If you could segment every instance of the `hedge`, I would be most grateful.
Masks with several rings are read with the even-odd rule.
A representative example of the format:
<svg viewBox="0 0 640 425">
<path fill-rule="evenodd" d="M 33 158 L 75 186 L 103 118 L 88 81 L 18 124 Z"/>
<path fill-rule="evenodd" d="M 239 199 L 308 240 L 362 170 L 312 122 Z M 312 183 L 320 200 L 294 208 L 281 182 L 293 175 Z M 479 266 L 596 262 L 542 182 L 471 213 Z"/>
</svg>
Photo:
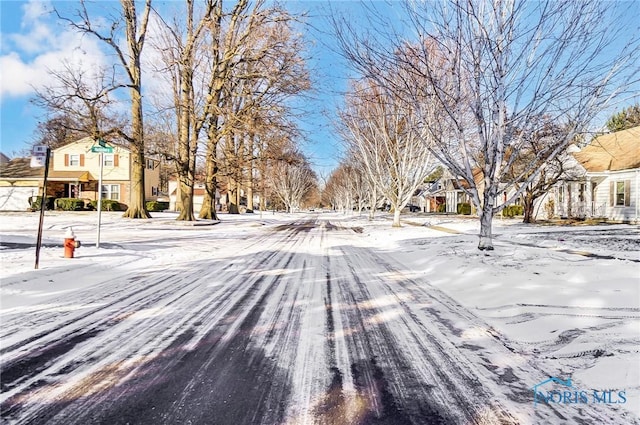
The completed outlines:
<svg viewBox="0 0 640 425">
<path fill-rule="evenodd" d="M 103 199 L 101 204 L 102 206 L 102 210 L 105 211 L 120 211 L 124 210 L 120 203 L 118 201 L 112 200 L 107 200 Z M 90 202 L 90 204 L 93 209 L 97 209 L 97 200 L 94 200 Z"/>
<path fill-rule="evenodd" d="M 169 209 L 169 202 L 163 201 L 149 201 L 147 202 L 146 203 L 146 207 L 147 211 L 152 212 L 160 212 Z"/>
<path fill-rule="evenodd" d="M 79 211 L 84 209 L 85 202 L 81 199 L 75 198 L 57 198 L 55 201 L 55 205 L 56 209 L 67 211 Z"/>
<path fill-rule="evenodd" d="M 33 196 L 28 199 L 32 210 L 40 210 L 41 206 L 41 201 L 42 197 L 41 196 L 37 196 L 35 197 Z M 45 210 L 53 210 L 54 208 L 55 202 L 55 198 L 52 196 L 47 196 L 46 199 L 45 206 Z"/>
<path fill-rule="evenodd" d="M 502 216 L 504 217 L 511 218 L 515 216 L 519 216 L 524 214 L 524 209 L 522 205 L 510 205 L 505 207 L 502 211 Z"/>
<path fill-rule="evenodd" d="M 437 206 L 437 213 L 446 213 L 446 204 L 441 204 Z"/>
<path fill-rule="evenodd" d="M 459 214 L 466 215 L 470 215 L 471 213 L 471 204 L 469 203 L 458 203 L 457 206 L 457 213 Z"/>
</svg>

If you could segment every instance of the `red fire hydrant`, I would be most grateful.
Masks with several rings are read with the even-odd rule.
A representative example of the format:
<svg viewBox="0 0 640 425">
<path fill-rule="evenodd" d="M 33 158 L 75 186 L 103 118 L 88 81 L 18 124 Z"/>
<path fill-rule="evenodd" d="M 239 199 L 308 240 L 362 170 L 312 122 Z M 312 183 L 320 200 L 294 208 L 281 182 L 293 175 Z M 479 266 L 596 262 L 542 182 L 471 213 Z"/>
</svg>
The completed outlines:
<svg viewBox="0 0 640 425">
<path fill-rule="evenodd" d="M 64 247 L 64 258 L 74 258 L 74 253 L 75 249 L 80 247 L 81 245 L 80 241 L 75 241 L 75 235 L 71 227 L 70 227 L 65 234 Z"/>
</svg>

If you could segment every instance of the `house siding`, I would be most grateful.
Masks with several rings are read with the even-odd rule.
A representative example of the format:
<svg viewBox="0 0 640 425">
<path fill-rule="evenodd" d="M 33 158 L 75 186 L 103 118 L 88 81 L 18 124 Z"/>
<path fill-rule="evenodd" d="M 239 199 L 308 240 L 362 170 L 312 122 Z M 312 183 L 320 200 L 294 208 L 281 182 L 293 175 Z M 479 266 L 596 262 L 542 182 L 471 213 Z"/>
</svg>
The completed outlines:
<svg viewBox="0 0 640 425">
<path fill-rule="evenodd" d="M 638 195 L 640 187 L 638 186 L 640 175 L 640 169 L 628 170 L 621 172 L 612 173 L 606 177 L 598 186 L 596 190 L 596 208 L 605 211 L 605 216 L 613 220 L 629 222 L 638 222 Z M 611 205 L 611 184 L 620 181 L 629 181 L 628 200 L 629 205 L 617 206 Z"/>
<path fill-rule="evenodd" d="M 100 153 L 95 153 L 91 152 L 91 147 L 97 144 L 90 140 L 82 140 L 60 147 L 54 151 L 53 160 L 53 169 L 60 171 L 89 171 L 94 178 L 98 179 L 100 172 Z M 119 181 L 129 181 L 130 177 L 129 162 L 129 152 L 120 147 L 116 146 L 113 154 L 118 156 L 117 165 L 107 166 L 103 166 L 103 180 Z M 69 165 L 69 161 L 70 155 L 82 155 L 80 165 L 75 166 Z"/>
</svg>

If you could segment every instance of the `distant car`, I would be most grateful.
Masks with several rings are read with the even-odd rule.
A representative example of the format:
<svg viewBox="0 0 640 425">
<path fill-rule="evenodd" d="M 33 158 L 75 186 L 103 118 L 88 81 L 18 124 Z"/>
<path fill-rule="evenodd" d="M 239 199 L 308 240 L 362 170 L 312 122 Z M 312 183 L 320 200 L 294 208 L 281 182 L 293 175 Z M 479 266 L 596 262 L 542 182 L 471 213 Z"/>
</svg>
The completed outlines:
<svg viewBox="0 0 640 425">
<path fill-rule="evenodd" d="M 421 210 L 422 209 L 418 206 L 414 205 L 408 205 L 409 211 L 412 212 L 420 212 Z"/>
</svg>

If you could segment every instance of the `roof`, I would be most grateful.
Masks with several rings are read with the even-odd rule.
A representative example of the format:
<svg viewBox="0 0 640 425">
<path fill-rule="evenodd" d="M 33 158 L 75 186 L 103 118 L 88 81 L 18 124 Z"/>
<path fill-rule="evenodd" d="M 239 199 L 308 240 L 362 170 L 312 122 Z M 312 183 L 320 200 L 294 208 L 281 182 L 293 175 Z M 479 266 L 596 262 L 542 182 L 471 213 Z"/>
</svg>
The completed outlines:
<svg viewBox="0 0 640 425">
<path fill-rule="evenodd" d="M 0 165 L 0 179 L 7 180 L 39 180 L 44 178 L 44 167 L 31 167 L 31 158 L 16 158 L 11 160 L 6 164 Z M 49 168 L 48 181 L 86 182 L 96 180 L 88 171 L 60 171 L 52 170 L 52 163 Z"/>
<path fill-rule="evenodd" d="M 14 158 L 7 163 L 0 166 L 0 178 L 5 179 L 41 179 L 44 175 L 44 167 L 30 167 L 31 158 Z"/>
<path fill-rule="evenodd" d="M 64 171 L 50 170 L 48 177 L 48 181 L 59 181 L 82 182 L 87 182 L 95 180 L 91 174 L 87 171 Z"/>
<path fill-rule="evenodd" d="M 619 171 L 640 168 L 640 126 L 596 137 L 591 143 L 580 151 L 572 154 L 588 172 Z"/>
</svg>

